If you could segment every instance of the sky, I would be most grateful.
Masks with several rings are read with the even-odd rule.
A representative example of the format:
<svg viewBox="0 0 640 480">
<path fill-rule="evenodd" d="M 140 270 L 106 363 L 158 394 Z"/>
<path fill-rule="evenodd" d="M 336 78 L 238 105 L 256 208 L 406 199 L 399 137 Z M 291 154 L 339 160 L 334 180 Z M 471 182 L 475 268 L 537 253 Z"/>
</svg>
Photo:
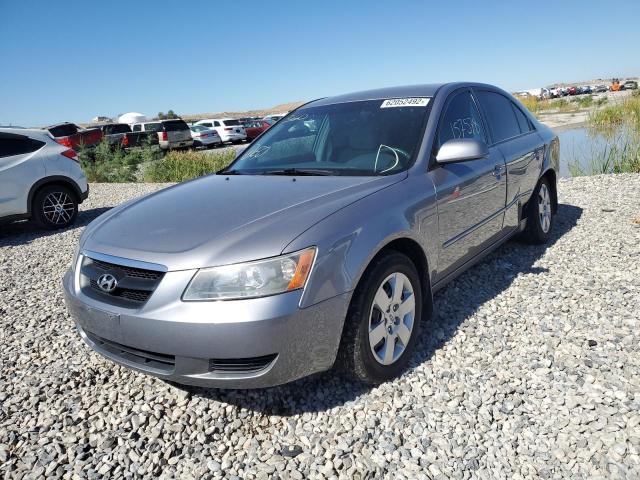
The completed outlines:
<svg viewBox="0 0 640 480">
<path fill-rule="evenodd" d="M 553 83 L 640 75 L 640 1 L 618 0 L 613 4 L 571 0 L 559 1 L 381 1 L 333 0 L 311 1 L 215 1 L 111 0 L 107 2 L 0 0 L 0 125 L 40 126 L 60 121 L 87 122 L 96 115 L 112 116 L 131 111 L 152 115 L 171 109 L 180 114 L 247 110 L 378 87 L 450 81 L 480 81 L 494 84 L 512 92 Z"/>
</svg>

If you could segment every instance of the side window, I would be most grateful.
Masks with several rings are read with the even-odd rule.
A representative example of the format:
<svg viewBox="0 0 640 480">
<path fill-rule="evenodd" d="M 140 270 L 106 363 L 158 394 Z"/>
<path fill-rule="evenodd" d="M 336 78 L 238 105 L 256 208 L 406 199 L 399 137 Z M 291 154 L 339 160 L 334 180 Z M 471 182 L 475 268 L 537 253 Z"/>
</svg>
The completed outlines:
<svg viewBox="0 0 640 480">
<path fill-rule="evenodd" d="M 504 96 L 498 93 L 487 91 L 480 91 L 477 95 L 480 102 L 485 111 L 494 142 L 499 142 L 520 135 L 520 128 L 511 101 Z"/>
<path fill-rule="evenodd" d="M 451 99 L 446 107 L 446 110 L 440 122 L 437 140 L 437 145 L 440 146 L 447 141 L 452 139 L 469 138 L 473 138 L 485 141 L 486 139 L 479 111 L 470 93 L 466 91 L 457 94 Z"/>
<path fill-rule="evenodd" d="M 141 125 L 139 124 L 135 124 L 132 129 L 132 131 L 137 132 L 137 131 L 141 131 Z"/>
<path fill-rule="evenodd" d="M 198 124 L 201 125 L 205 127 L 211 127 L 213 126 L 211 122 L 205 122 L 207 123 L 202 123 Z"/>
<path fill-rule="evenodd" d="M 521 133 L 527 133 L 532 130 L 531 124 L 530 123 L 523 112 L 521 111 L 519 107 L 512 103 L 512 107 L 516 116 L 517 121 L 520 128 Z"/>
<path fill-rule="evenodd" d="M 215 127 L 219 127 L 221 126 L 220 123 L 221 122 L 215 121 L 214 124 Z"/>
<path fill-rule="evenodd" d="M 0 157 L 6 157 L 10 156 L 30 153 L 39 150 L 46 143 L 33 139 L 31 139 L 25 136 L 5 133 L 0 133 Z"/>
</svg>

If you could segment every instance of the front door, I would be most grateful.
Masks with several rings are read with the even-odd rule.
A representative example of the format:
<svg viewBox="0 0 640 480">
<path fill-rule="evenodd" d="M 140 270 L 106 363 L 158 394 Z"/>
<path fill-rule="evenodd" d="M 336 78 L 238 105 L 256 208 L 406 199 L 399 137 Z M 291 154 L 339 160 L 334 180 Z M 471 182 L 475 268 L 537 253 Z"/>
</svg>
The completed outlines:
<svg viewBox="0 0 640 480">
<path fill-rule="evenodd" d="M 438 277 L 442 278 L 456 269 L 499 238 L 502 232 L 507 183 L 506 179 L 504 157 L 498 148 L 490 147 L 488 156 L 484 158 L 443 165 L 435 164 L 430 173 L 436 189 L 440 248 L 438 263 Z M 474 138 L 487 142 L 486 131 L 477 105 L 469 90 L 465 89 L 456 92 L 449 98 L 440 121 L 436 138 L 436 151 L 442 144 L 451 139 L 464 138 Z"/>
</svg>

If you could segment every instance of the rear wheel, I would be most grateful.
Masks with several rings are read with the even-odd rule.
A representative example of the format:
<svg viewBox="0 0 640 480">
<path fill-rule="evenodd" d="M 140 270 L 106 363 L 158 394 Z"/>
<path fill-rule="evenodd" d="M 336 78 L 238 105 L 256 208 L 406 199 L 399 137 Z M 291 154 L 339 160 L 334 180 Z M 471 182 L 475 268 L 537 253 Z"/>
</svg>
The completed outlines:
<svg viewBox="0 0 640 480">
<path fill-rule="evenodd" d="M 34 219 L 43 227 L 47 229 L 59 229 L 64 228 L 72 224 L 76 219 L 78 212 L 78 202 L 74 193 L 69 188 L 62 186 L 55 185 L 45 187 L 38 191 L 34 198 L 32 209 Z"/>
<path fill-rule="evenodd" d="M 527 204 L 526 211 L 527 224 L 522 236 L 523 240 L 529 243 L 536 244 L 543 244 L 548 241 L 553 224 L 554 216 L 554 209 L 550 185 L 547 179 L 542 177 L 535 189 L 531 198 Z"/>
<path fill-rule="evenodd" d="M 419 333 L 422 310 L 422 298 L 421 283 L 416 268 L 410 259 L 401 253 L 395 252 L 382 257 L 368 268 L 354 294 L 345 323 L 337 366 L 346 375 L 366 383 L 380 383 L 395 377 L 403 371 L 409 359 Z"/>
</svg>

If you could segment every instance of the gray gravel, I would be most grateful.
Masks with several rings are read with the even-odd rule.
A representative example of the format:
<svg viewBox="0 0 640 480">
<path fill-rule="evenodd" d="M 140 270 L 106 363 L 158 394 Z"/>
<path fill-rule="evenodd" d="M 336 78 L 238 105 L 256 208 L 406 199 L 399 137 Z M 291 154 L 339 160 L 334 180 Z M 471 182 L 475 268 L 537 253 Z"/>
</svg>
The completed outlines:
<svg viewBox="0 0 640 480">
<path fill-rule="evenodd" d="M 561 205 L 552 245 L 547 249 L 511 242 L 443 290 L 436 298 L 438 316 L 425 328 L 409 372 L 395 381 L 373 388 L 349 383 L 329 373 L 270 390 L 251 391 L 182 390 L 161 381 L 114 365 L 83 346 L 64 307 L 59 281 L 70 260 L 82 226 L 55 234 L 43 234 L 27 223 L 0 227 L 0 477 L 118 478 L 141 475 L 165 478 L 385 478 L 640 478 L 640 174 L 581 178 L 560 182 Z M 79 222 L 84 225 L 107 207 L 160 187 L 135 185 L 92 185 L 90 200 L 83 207 Z"/>
</svg>

